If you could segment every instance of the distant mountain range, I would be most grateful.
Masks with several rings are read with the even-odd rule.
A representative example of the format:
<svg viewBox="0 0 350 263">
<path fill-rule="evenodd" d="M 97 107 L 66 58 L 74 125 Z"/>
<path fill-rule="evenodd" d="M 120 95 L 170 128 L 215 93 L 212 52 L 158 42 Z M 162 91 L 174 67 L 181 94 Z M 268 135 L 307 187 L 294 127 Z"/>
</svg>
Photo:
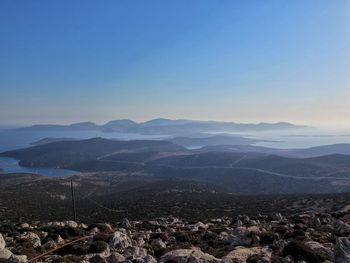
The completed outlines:
<svg viewBox="0 0 350 263">
<path fill-rule="evenodd" d="M 82 122 L 69 125 L 41 124 L 16 129 L 18 130 L 25 131 L 77 131 L 88 130 L 108 132 L 138 133 L 145 134 L 180 134 L 202 132 L 224 132 L 257 131 L 280 130 L 284 130 L 306 128 L 306 126 L 295 125 L 287 122 L 269 123 L 246 124 L 230 122 L 210 121 L 186 120 L 178 120 L 162 119 L 160 118 L 138 123 L 131 120 L 124 119 L 111 121 L 103 125 L 98 125 L 92 122 Z"/>
</svg>

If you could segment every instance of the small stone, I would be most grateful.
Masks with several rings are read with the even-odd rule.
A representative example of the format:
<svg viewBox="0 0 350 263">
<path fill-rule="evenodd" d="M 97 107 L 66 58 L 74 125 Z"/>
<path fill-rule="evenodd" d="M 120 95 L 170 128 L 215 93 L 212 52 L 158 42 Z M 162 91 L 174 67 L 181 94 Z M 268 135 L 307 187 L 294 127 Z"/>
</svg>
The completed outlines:
<svg viewBox="0 0 350 263">
<path fill-rule="evenodd" d="M 23 223 L 19 225 L 19 228 L 23 229 L 27 229 L 31 226 L 27 223 Z"/>
<path fill-rule="evenodd" d="M 128 219 L 126 218 L 125 217 L 122 221 L 122 226 L 125 228 L 131 228 L 131 225 Z"/>
<path fill-rule="evenodd" d="M 87 229 L 88 227 L 89 226 L 83 223 L 81 223 L 81 225 L 80 223 L 78 227 L 83 229 Z"/>
<path fill-rule="evenodd" d="M 272 216 L 273 220 L 279 221 L 282 221 L 284 218 L 281 213 L 276 213 Z"/>
<path fill-rule="evenodd" d="M 57 248 L 57 244 L 54 240 L 50 240 L 44 244 L 43 247 L 43 248 L 47 250 Z"/>
<path fill-rule="evenodd" d="M 163 249 L 166 248 L 166 244 L 161 240 L 163 239 L 158 238 L 152 241 L 152 247 L 157 250 Z"/>
<path fill-rule="evenodd" d="M 206 229 L 204 230 L 208 229 L 208 225 L 203 223 L 199 221 L 200 222 L 197 222 L 194 226 L 198 228 L 199 229 Z"/>
<path fill-rule="evenodd" d="M 97 227 L 93 227 L 95 228 L 92 228 L 89 232 L 90 235 L 94 235 L 100 232 L 98 228 Z"/>
<path fill-rule="evenodd" d="M 76 228 L 78 227 L 78 223 L 74 221 L 70 220 L 71 221 L 66 221 L 64 222 L 65 226 L 69 227 Z"/>
<path fill-rule="evenodd" d="M 145 242 L 143 238 L 139 237 L 138 239 L 137 237 L 136 244 L 136 245 L 140 247 L 144 246 L 146 242 Z"/>
</svg>

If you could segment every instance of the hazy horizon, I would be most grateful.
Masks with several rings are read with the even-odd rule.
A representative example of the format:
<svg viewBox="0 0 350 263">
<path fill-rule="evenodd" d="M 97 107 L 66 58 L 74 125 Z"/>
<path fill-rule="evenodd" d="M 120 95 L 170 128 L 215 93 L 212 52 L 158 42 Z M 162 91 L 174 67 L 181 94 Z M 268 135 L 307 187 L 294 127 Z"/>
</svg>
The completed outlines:
<svg viewBox="0 0 350 263">
<path fill-rule="evenodd" d="M 305 128 L 291 129 L 277 131 L 272 131 L 272 133 L 268 131 L 262 133 L 269 133 L 274 136 L 281 136 L 290 134 L 293 135 L 305 135 L 309 136 L 313 135 L 318 136 L 350 136 L 350 125 L 345 124 L 341 125 L 342 124 L 333 125 L 335 124 L 323 125 L 313 125 L 301 123 L 287 122 L 294 125 L 301 126 L 305 126 Z M 126 118 L 116 119 L 117 118 L 104 121 L 80 120 L 75 121 L 71 122 L 43 122 L 35 121 L 37 122 L 17 123 L 0 123 L 0 129 L 8 129 L 15 128 L 28 127 L 38 125 L 69 125 L 78 123 L 91 122 L 97 125 L 103 125 L 111 121 L 116 120 L 127 119 L 133 121 L 137 123 L 141 123 L 156 119 L 168 119 L 160 117 L 161 118 L 156 118 L 141 120 L 130 119 Z M 187 119 L 185 120 L 197 121 L 229 122 L 239 124 L 258 124 L 265 123 L 272 124 L 283 123 L 286 121 L 268 122 L 241 122 L 226 120 L 218 120 L 208 119 L 210 120 L 202 119 Z M 233 134 L 242 135 L 242 132 L 233 132 Z M 251 132 L 254 134 L 258 135 L 261 131 L 259 132 Z M 169 119 L 171 120 L 183 120 L 185 119 Z M 218 132 L 224 134 L 226 132 Z M 322 145 L 322 143 L 319 144 Z"/>
<path fill-rule="evenodd" d="M 148 119 L 137 119 L 139 120 L 129 118 L 125 117 L 127 118 L 115 118 L 107 120 L 100 120 L 96 121 L 90 120 L 78 120 L 70 122 L 51 122 L 53 121 L 45 122 L 38 122 L 38 121 L 30 123 L 26 122 L 20 123 L 0 123 L 0 125 L 4 126 L 9 125 L 9 126 L 14 125 L 12 126 L 33 125 L 67 125 L 79 123 L 84 123 L 91 122 L 98 125 L 102 125 L 107 123 L 111 121 L 120 120 L 128 120 L 132 121 L 136 123 L 142 123 L 155 120 L 166 120 L 179 121 L 186 120 L 184 121 L 213 122 L 224 122 L 242 124 L 260 124 L 267 123 L 271 124 L 284 123 L 288 123 L 292 124 L 299 125 L 298 123 L 294 123 L 285 121 L 267 122 L 263 121 L 255 122 L 239 122 L 232 120 L 209 119 L 200 119 L 180 118 L 176 118 L 156 117 Z"/>
<path fill-rule="evenodd" d="M 129 120 L 133 121 L 137 123 L 141 123 L 157 119 L 180 120 L 199 121 L 228 122 L 240 124 L 259 124 L 266 123 L 270 124 L 285 123 L 289 123 L 294 125 L 303 126 L 307 129 L 317 129 L 325 131 L 350 131 L 350 124 L 314 124 L 314 125 L 306 123 L 299 123 L 282 120 L 278 121 L 251 121 L 253 122 L 245 121 L 226 120 L 218 119 L 203 119 L 181 118 L 173 118 L 159 117 L 155 117 L 148 119 L 134 119 L 123 117 L 119 118 L 115 118 L 103 120 L 96 120 L 88 119 L 68 121 L 57 122 L 48 120 L 47 121 L 19 122 L 12 122 L 14 123 L 8 122 L 9 123 L 4 122 L 0 122 L 0 127 L 26 127 L 36 125 L 69 125 L 78 123 L 91 122 L 98 125 L 103 125 L 111 121 L 118 120 Z"/>
</svg>

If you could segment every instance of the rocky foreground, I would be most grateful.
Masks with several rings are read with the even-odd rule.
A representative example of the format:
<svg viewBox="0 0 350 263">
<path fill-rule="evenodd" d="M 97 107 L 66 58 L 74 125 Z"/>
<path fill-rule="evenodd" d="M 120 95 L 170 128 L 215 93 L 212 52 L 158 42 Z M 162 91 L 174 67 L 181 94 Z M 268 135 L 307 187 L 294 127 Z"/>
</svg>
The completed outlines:
<svg viewBox="0 0 350 263">
<path fill-rule="evenodd" d="M 113 224 L 103 223 L 89 224 L 77 223 L 73 221 L 42 223 L 36 221 L 30 224 L 4 225 L 0 226 L 0 262 L 83 262 L 87 263 L 144 262 L 175 262 L 184 263 L 225 262 L 239 263 L 248 262 L 252 263 L 305 262 L 328 262 L 343 263 L 350 262 L 350 243 L 348 237 L 350 233 L 350 212 L 337 212 L 332 214 L 322 213 L 317 214 L 308 213 L 285 217 L 278 213 L 271 216 L 260 215 L 256 217 L 240 216 L 236 218 L 222 218 L 210 220 L 206 222 L 188 222 L 172 217 L 162 218 L 152 221 L 130 221 L 126 219 L 119 223 Z"/>
</svg>

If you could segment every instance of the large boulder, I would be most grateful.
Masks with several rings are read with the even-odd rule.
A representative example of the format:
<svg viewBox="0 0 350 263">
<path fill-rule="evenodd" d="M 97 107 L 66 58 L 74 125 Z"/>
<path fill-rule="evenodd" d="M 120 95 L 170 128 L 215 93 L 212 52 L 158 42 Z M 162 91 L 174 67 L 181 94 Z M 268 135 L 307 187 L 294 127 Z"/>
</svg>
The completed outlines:
<svg viewBox="0 0 350 263">
<path fill-rule="evenodd" d="M 88 250 L 88 253 L 93 253 L 100 254 L 100 255 L 105 257 L 110 255 L 110 249 L 107 243 L 103 241 L 96 241 L 92 243 L 91 243 Z"/>
<path fill-rule="evenodd" d="M 221 262 L 221 260 L 216 258 L 213 256 L 203 252 L 199 248 L 193 247 L 195 248 L 187 249 L 179 249 L 172 251 L 169 252 L 162 256 L 159 261 L 161 263 L 169 262 L 178 263 L 217 263 Z"/>
<path fill-rule="evenodd" d="M 249 246 L 251 245 L 253 241 L 251 235 L 251 234 L 247 229 L 246 227 L 236 227 L 233 232 L 230 234 L 221 235 L 221 239 L 226 243 L 232 246 Z"/>
<path fill-rule="evenodd" d="M 132 246 L 132 242 L 131 240 L 126 234 L 119 231 L 117 231 L 113 233 L 110 238 L 109 245 L 113 248 L 121 248 L 123 249 L 127 247 Z"/>
<path fill-rule="evenodd" d="M 38 235 L 32 232 L 27 232 L 25 233 L 21 235 L 20 234 L 20 239 L 24 240 L 32 244 L 33 248 L 36 248 L 41 246 L 41 241 Z"/>
<path fill-rule="evenodd" d="M 5 248 L 1 249 L 0 250 L 0 259 L 4 259 L 8 260 L 12 255 L 12 252 L 9 250 Z"/>
<path fill-rule="evenodd" d="M 293 258 L 295 262 L 302 260 L 304 260 L 307 262 L 323 262 L 327 260 L 327 254 L 325 253 L 319 253 L 320 248 L 320 246 L 318 250 L 314 248 L 316 247 L 315 242 L 313 245 L 313 250 L 310 244 L 308 245 L 301 241 L 295 240 L 293 240 L 289 242 L 284 246 L 282 253 L 283 256 L 289 256 Z"/>
<path fill-rule="evenodd" d="M 270 258 L 272 254 L 272 252 L 269 248 L 265 247 L 254 247 L 250 248 L 242 247 L 237 247 L 227 255 L 226 256 L 222 258 L 222 262 L 227 263 L 233 262 L 238 263 L 246 263 L 248 258 L 254 255 L 258 255 L 265 258 Z"/>
<path fill-rule="evenodd" d="M 26 255 L 15 255 L 13 253 L 9 259 L 9 262 L 14 263 L 26 263 L 28 260 Z"/>
<path fill-rule="evenodd" d="M 123 262 L 125 261 L 125 257 L 122 255 L 116 252 L 113 252 L 107 259 L 108 262 L 111 263 L 116 263 Z"/>
<path fill-rule="evenodd" d="M 328 259 L 329 260 L 331 259 L 333 255 L 332 251 L 328 248 L 325 247 L 321 244 L 317 242 L 313 241 L 308 241 L 304 243 L 306 247 L 307 247 L 313 252 L 320 255 L 324 258 Z"/>
<path fill-rule="evenodd" d="M 334 263 L 350 263 L 350 243 L 348 239 L 344 237 L 341 237 L 336 239 L 336 246 L 334 252 Z"/>
<path fill-rule="evenodd" d="M 89 259 L 89 262 L 92 263 L 107 263 L 107 260 L 103 257 L 100 255 L 95 255 Z"/>
</svg>

